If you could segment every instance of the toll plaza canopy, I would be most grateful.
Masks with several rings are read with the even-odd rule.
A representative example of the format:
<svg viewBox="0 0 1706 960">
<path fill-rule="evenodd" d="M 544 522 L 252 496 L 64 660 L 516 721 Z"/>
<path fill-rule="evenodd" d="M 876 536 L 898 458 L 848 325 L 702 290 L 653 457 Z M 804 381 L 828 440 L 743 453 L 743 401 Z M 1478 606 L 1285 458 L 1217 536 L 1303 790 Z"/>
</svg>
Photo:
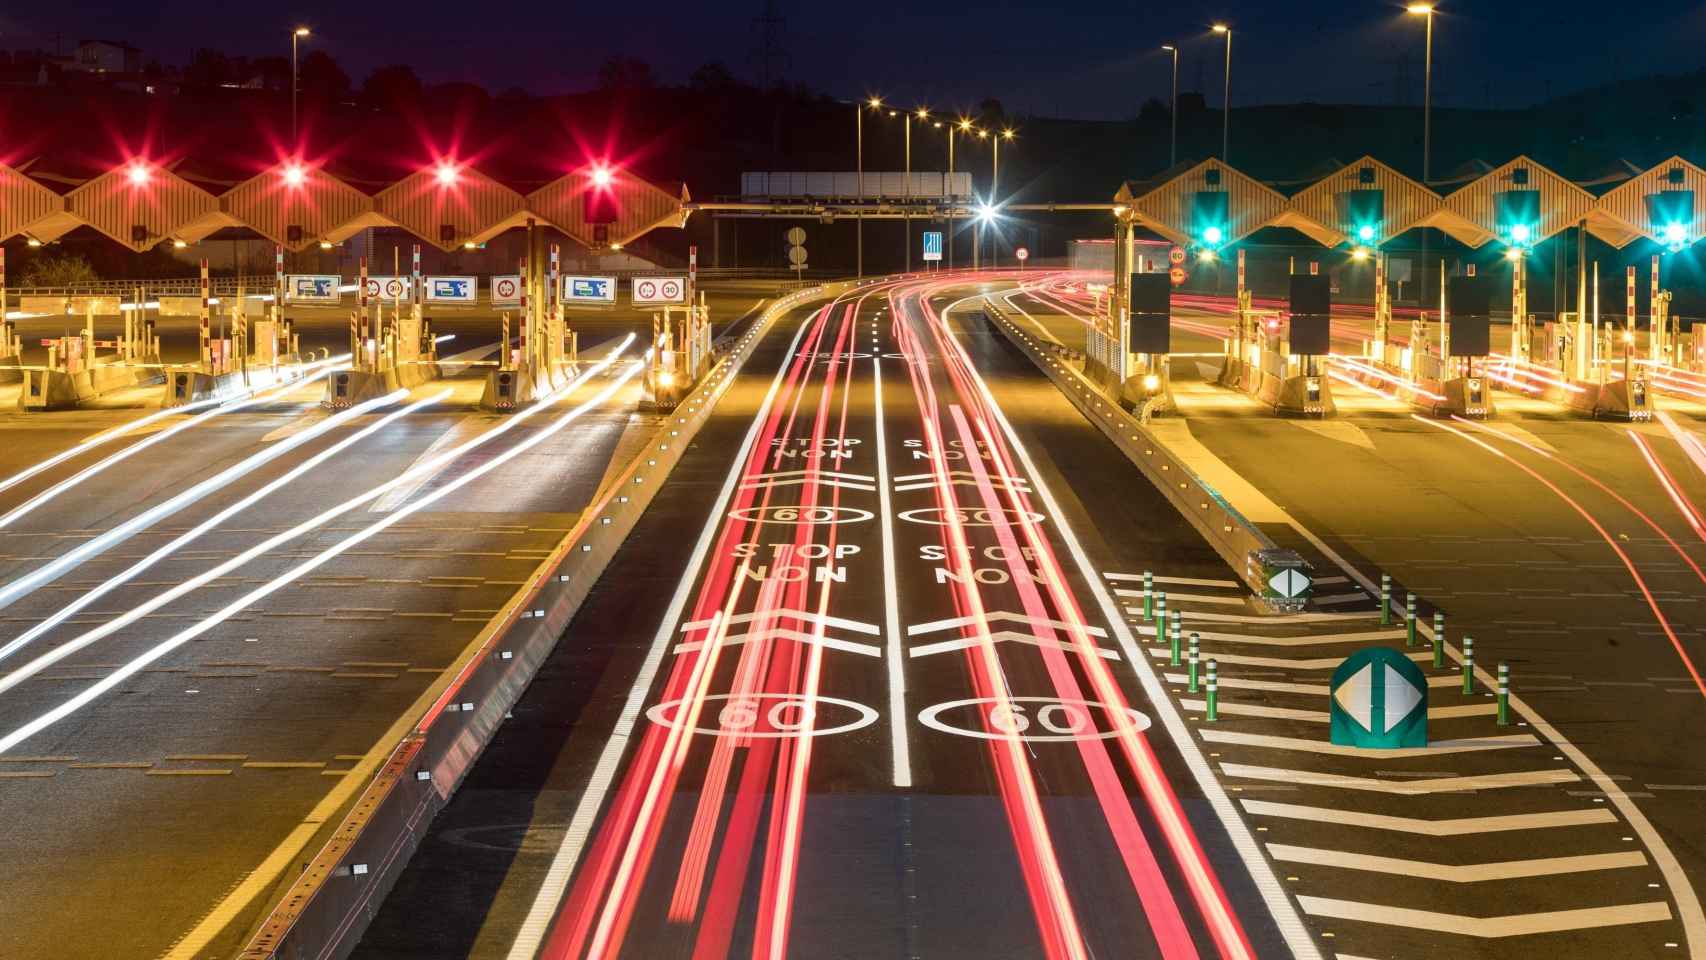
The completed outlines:
<svg viewBox="0 0 1706 960">
<path fill-rule="evenodd" d="M 1678 156 L 1629 177 L 1600 195 L 1521 155 L 1441 194 L 1368 155 L 1288 195 L 1214 159 L 1175 168 L 1150 181 L 1127 181 L 1113 198 L 1118 214 L 1178 244 L 1219 248 L 1267 227 L 1289 227 L 1330 248 L 1342 244 L 1375 246 L 1415 227 L 1432 227 L 1475 249 L 1495 240 L 1514 246 L 1530 246 L 1578 224 L 1619 250 L 1643 236 L 1677 250 L 1706 234 L 1706 211 L 1694 199 L 1706 186 L 1706 171 Z"/>
<path fill-rule="evenodd" d="M 480 242 L 533 219 L 589 246 L 622 245 L 654 228 L 684 225 L 689 197 L 685 184 L 646 180 L 613 151 L 591 148 L 565 124 L 530 122 L 520 130 L 490 137 L 453 125 L 437 132 L 394 118 L 337 132 L 305 126 L 298 146 L 252 117 L 204 123 L 85 116 L 54 122 L 0 106 L 0 185 L 0 241 L 22 236 L 45 243 L 85 225 L 138 252 L 171 241 L 194 242 L 227 227 L 247 228 L 294 251 L 322 242 L 338 242 L 369 227 L 399 227 L 444 250 Z"/>
</svg>

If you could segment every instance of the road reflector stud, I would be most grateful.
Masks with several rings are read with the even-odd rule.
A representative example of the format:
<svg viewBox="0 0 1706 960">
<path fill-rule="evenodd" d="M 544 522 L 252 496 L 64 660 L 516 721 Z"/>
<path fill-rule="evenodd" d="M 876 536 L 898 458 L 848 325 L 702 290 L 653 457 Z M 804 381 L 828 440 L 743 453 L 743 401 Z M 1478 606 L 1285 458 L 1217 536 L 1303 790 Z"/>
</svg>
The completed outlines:
<svg viewBox="0 0 1706 960">
<path fill-rule="evenodd" d="M 1329 687 L 1330 742 L 1336 745 L 1375 749 L 1414 748 L 1427 746 L 1427 681 L 1419 666 L 1405 654 L 1393 648 L 1371 647 L 1353 653 L 1333 671 Z"/>
<path fill-rule="evenodd" d="M 416 780 L 420 782 L 426 782 L 431 781 L 432 777 L 431 771 L 427 770 L 420 770 L 416 772 Z"/>
</svg>

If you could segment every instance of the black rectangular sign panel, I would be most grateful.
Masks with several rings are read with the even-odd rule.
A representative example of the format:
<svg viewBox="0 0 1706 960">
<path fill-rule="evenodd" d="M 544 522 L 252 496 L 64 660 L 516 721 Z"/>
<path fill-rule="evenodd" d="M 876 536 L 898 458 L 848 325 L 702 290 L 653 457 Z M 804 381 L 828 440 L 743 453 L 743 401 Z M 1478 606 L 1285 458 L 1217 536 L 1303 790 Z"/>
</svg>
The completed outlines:
<svg viewBox="0 0 1706 960">
<path fill-rule="evenodd" d="M 1449 355 L 1455 357 L 1480 357 L 1490 354 L 1490 320 L 1485 316 L 1459 316 L 1454 314 L 1449 317 Z"/>
<path fill-rule="evenodd" d="M 1447 289 L 1447 314 L 1454 320 L 1460 317 L 1490 317 L 1495 278 L 1491 276 L 1459 277 L 1450 278 Z"/>
<path fill-rule="evenodd" d="M 1294 315 L 1290 318 L 1289 347 L 1291 355 L 1321 356 L 1330 353 L 1330 317 L 1326 315 Z"/>
<path fill-rule="evenodd" d="M 1129 311 L 1132 315 L 1143 314 L 1170 314 L 1170 302 L 1171 284 L 1169 276 L 1165 273 L 1133 273 L 1130 278 L 1131 299 Z"/>
<path fill-rule="evenodd" d="M 1331 277 L 1323 275 L 1305 275 L 1290 276 L 1290 303 L 1289 310 L 1292 315 L 1326 316 L 1331 314 Z"/>
<path fill-rule="evenodd" d="M 1150 354 L 1170 354 L 1170 318 L 1165 314 L 1152 314 L 1132 314 L 1130 321 L 1130 350 L 1135 353 Z"/>
</svg>

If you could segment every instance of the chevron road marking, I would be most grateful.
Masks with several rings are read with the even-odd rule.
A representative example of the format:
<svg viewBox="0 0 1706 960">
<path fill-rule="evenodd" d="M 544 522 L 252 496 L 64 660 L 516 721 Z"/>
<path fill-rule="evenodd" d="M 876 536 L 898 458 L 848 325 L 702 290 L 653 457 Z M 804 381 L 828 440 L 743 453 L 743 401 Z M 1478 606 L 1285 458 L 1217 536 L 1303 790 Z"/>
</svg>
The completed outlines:
<svg viewBox="0 0 1706 960">
<path fill-rule="evenodd" d="M 1200 737 L 1207 742 L 1314 753 L 1324 755 L 1361 757 L 1375 759 L 1393 759 L 1539 746 L 1541 742 L 1531 734 L 1520 734 L 1430 742 L 1426 748 L 1371 749 L 1334 744 L 1317 740 L 1268 735 L 1248 734 L 1235 731 L 1203 728 L 1199 730 Z"/>
<path fill-rule="evenodd" d="M 1637 851 L 1505 861 L 1460 866 L 1433 862 L 1349 853 L 1338 851 L 1269 843 L 1266 848 L 1276 860 L 1460 883 L 1504 880 L 1646 866 L 1648 862 L 1644 854 Z"/>
<path fill-rule="evenodd" d="M 1326 685 L 1314 684 L 1304 684 L 1222 677 L 1218 678 L 1219 687 L 1299 694 L 1324 697 L 1329 695 L 1329 689 Z M 1461 681 L 1453 676 L 1436 676 L 1427 678 L 1429 687 L 1457 687 Z M 1169 673 L 1164 676 L 1169 683 L 1186 683 L 1188 677 L 1184 674 Z"/>
<path fill-rule="evenodd" d="M 987 624 L 1003 621 L 1032 625 L 1048 626 L 1067 631 L 1077 629 L 1076 625 L 1062 621 L 1002 611 L 992 611 L 985 614 L 981 621 Z M 977 624 L 980 620 L 973 615 L 923 623 L 909 626 L 906 632 L 909 637 Z M 1083 626 L 1084 631 L 1089 635 L 1104 639 L 1108 636 L 1105 630 L 1091 626 Z"/>
<path fill-rule="evenodd" d="M 921 657 L 975 647 L 982 642 L 981 636 L 964 637 L 916 646 L 909 651 L 910 657 Z M 1048 647 L 1072 652 L 1075 648 L 1071 644 L 1055 640 L 1042 640 L 1031 634 L 1008 630 L 990 632 L 989 637 L 992 643 L 1010 641 L 1040 647 Z M 1116 650 L 1096 646 L 1096 653 L 1102 658 L 1117 662 L 1120 658 Z"/>
<path fill-rule="evenodd" d="M 1222 762 L 1222 771 L 1229 777 L 1331 787 L 1403 795 L 1415 795 L 1578 782 L 1581 778 L 1575 772 L 1563 769 L 1523 771 L 1483 775 L 1440 777 L 1416 780 L 1390 781 L 1371 778 Z"/>
<path fill-rule="evenodd" d="M 1247 814 L 1348 826 L 1353 826 L 1433 837 L 1461 836 L 1534 829 L 1544 829 L 1618 823 L 1617 816 L 1604 806 L 1548 812 L 1434 820 L 1373 814 L 1357 810 L 1346 810 L 1260 800 L 1242 800 L 1242 804 Z"/>
<path fill-rule="evenodd" d="M 1654 902 L 1481 918 L 1327 898 L 1298 896 L 1299 905 L 1312 916 L 1361 921 L 1443 933 L 1454 933 L 1483 938 L 1494 938 L 1556 932 L 1669 920 L 1672 916 L 1668 903 Z"/>
<path fill-rule="evenodd" d="M 873 636 L 880 636 L 880 630 L 875 625 L 849 619 L 819 614 L 815 612 L 789 609 L 779 609 L 762 613 L 754 612 L 732 615 L 726 618 L 726 623 L 731 626 L 752 622 L 757 619 L 766 618 L 775 620 L 792 619 L 807 623 L 820 623 L 824 626 L 855 631 Z M 716 622 L 716 618 L 686 622 L 681 627 L 680 632 L 689 632 L 710 627 Z"/>
<path fill-rule="evenodd" d="M 1218 653 L 1210 654 L 1205 651 L 1200 655 L 1205 659 L 1214 659 L 1220 664 L 1302 670 L 1329 670 L 1337 668 L 1344 662 L 1343 658 L 1336 657 L 1324 658 L 1297 659 Z M 1167 647 L 1151 647 L 1148 652 L 1156 659 L 1166 659 L 1171 655 Z M 1418 663 L 1431 661 L 1431 654 L 1418 652 L 1406 655 Z M 1454 683 L 1462 682 L 1454 679 Z"/>
<path fill-rule="evenodd" d="M 1267 706 L 1234 702 L 1222 702 L 1217 705 L 1217 711 L 1223 714 L 1248 716 L 1322 723 L 1328 723 L 1330 719 L 1328 712 Z M 1497 711 L 1496 703 L 1445 706 L 1429 706 L 1428 711 L 1429 721 L 1477 716 L 1495 716 Z M 1186 709 L 1198 712 L 1206 712 L 1206 701 L 1193 699 L 1182 699 L 1178 702 Z"/>
<path fill-rule="evenodd" d="M 1243 606 L 1246 600 L 1240 596 L 1226 596 L 1169 592 L 1167 596 L 1168 602 L 1179 601 L 1185 601 Z M 1116 587 L 1113 591 L 1116 596 L 1129 599 L 1141 599 L 1143 595 L 1142 591 Z"/>
<path fill-rule="evenodd" d="M 877 646 L 783 628 L 773 628 L 753 632 L 723 637 L 722 643 L 730 647 L 753 641 L 777 638 L 786 639 L 806 644 L 815 644 L 827 648 L 877 658 L 881 658 L 882 650 Z M 677 645 L 673 650 L 677 654 L 694 651 L 704 647 L 706 641 L 692 641 Z"/>
<path fill-rule="evenodd" d="M 1191 614 L 1192 619 L 1200 621 L 1287 626 L 1295 624 L 1349 621 L 1354 620 L 1378 620 L 1378 611 L 1347 613 L 1310 613 L 1281 616 L 1267 616 L 1243 614 L 1227 614 L 1204 611 L 1196 611 Z M 1143 617 L 1141 607 L 1127 607 L 1123 608 L 1130 617 Z"/>
<path fill-rule="evenodd" d="M 1195 631 L 1200 639 L 1207 641 L 1242 643 L 1285 647 L 1345 643 L 1363 643 L 1405 639 L 1406 631 L 1402 629 L 1353 632 L 1294 637 L 1269 637 L 1228 633 Z M 1140 635 L 1153 636 L 1157 634 L 1157 627 L 1139 625 L 1135 629 Z"/>
</svg>

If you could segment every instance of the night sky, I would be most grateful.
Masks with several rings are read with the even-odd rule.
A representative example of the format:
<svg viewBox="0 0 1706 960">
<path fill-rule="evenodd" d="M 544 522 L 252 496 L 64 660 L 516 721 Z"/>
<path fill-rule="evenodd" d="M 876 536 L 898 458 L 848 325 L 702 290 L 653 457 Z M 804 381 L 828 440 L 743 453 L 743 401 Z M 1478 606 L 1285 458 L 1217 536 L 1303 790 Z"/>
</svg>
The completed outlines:
<svg viewBox="0 0 1706 960">
<path fill-rule="evenodd" d="M 1146 97 L 1167 97 L 1169 60 L 1157 45 L 1173 38 L 1182 42 L 1181 89 L 1197 89 L 1199 74 L 1213 104 L 1219 102 L 1223 47 L 1205 26 L 1221 17 L 1234 24 L 1233 105 L 1298 101 L 1378 103 L 1420 102 L 1423 21 L 1382 0 L 1227 2 L 1193 9 L 1186 3 L 1006 2 L 961 5 L 883 0 L 836 4 L 779 0 L 789 79 L 841 97 L 877 91 L 901 101 L 960 108 L 992 95 L 1017 112 L 1102 119 L 1131 116 Z M 516 85 L 544 94 L 588 89 L 603 58 L 620 53 L 649 61 L 664 82 L 681 82 L 698 64 L 719 59 L 744 78 L 754 78 L 761 0 L 568 3 L 519 0 L 488 4 L 462 2 L 249 4 L 218 0 L 158 0 L 120 3 L 35 2 L 0 12 L 0 49 L 53 47 L 56 32 L 67 48 L 84 37 L 127 40 L 162 62 L 183 64 L 197 46 L 250 55 L 289 54 L 289 28 L 299 21 L 314 28 L 313 46 L 333 54 L 357 84 L 377 65 L 408 62 L 426 82 L 466 79 L 496 91 Z M 1580 0 L 1444 0 L 1436 26 L 1436 103 L 1445 106 L 1514 107 L 1628 76 L 1697 70 L 1706 64 L 1706 3 L 1657 0 L 1630 6 Z"/>
</svg>

